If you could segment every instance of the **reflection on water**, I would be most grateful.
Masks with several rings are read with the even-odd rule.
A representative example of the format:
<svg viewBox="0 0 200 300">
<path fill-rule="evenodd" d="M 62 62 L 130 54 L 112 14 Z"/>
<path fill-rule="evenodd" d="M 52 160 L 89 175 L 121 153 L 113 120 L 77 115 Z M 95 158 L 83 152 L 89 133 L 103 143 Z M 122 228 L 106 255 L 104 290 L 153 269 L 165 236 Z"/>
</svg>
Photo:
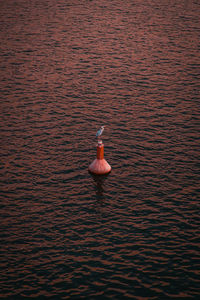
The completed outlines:
<svg viewBox="0 0 200 300">
<path fill-rule="evenodd" d="M 194 0 L 186 1 L 129 1 L 113 0 L 107 1 L 51 0 L 37 1 L 0 1 L 0 31 L 1 119 L 0 123 L 1 141 L 0 156 L 1 160 L 0 173 L 1 240 L 0 247 L 0 298 L 17 299 L 38 298 L 95 299 L 199 299 L 200 285 L 197 263 L 199 259 L 199 100 L 199 2 Z M 88 173 L 88 166 L 96 156 L 95 135 L 98 128 L 105 123 L 106 127 L 104 132 L 105 156 L 112 167 L 112 172 L 106 176 L 95 176 Z"/>
<path fill-rule="evenodd" d="M 105 192 L 104 183 L 105 181 L 109 175 L 110 174 L 101 175 L 97 175 L 90 173 L 94 181 L 95 186 L 95 190 L 97 199 L 100 203 L 103 202 L 104 198 L 104 190 Z"/>
</svg>

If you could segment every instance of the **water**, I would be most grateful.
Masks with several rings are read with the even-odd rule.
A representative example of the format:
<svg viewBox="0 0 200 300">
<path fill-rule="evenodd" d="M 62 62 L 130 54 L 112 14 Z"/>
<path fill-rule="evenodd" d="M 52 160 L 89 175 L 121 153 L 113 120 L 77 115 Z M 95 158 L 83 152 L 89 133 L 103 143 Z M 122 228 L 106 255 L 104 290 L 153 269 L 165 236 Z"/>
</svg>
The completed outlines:
<svg viewBox="0 0 200 300">
<path fill-rule="evenodd" d="M 199 2 L 194 0 L 182 1 L 125 1 L 117 0 L 106 1 L 50 0 L 38 1 L 11 0 L 0 3 L 1 61 L 0 69 L 1 79 L 1 180 L 1 194 L 0 298 L 17 299 L 39 298 L 64 299 L 198 299 L 200 295 L 199 264 L 199 142 Z M 106 125 L 103 137 L 106 159 L 112 167 L 112 172 L 107 176 L 98 178 L 90 175 L 86 169 L 96 156 L 95 134 L 101 125 Z"/>
</svg>

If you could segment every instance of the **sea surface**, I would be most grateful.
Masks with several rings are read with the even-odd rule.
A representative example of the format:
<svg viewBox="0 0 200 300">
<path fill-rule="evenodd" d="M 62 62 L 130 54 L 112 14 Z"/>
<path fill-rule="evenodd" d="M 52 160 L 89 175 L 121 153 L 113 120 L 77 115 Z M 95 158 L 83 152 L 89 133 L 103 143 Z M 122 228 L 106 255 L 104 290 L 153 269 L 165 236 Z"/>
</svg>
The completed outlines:
<svg viewBox="0 0 200 300">
<path fill-rule="evenodd" d="M 0 198 L 0 299 L 153 299 L 200 299 L 200 219 L 199 215 L 200 173 L 199 155 L 200 103 L 199 98 L 200 76 L 200 2 L 196 0 L 125 0 L 41 0 L 0 1 L 0 107 L 1 111 L 0 132 L 1 137 Z M 105 147 L 105 158 L 113 169 L 108 176 L 92 176 L 88 171 L 88 166 L 96 157 L 96 132 L 102 125 L 106 126 L 102 137 Z"/>
</svg>

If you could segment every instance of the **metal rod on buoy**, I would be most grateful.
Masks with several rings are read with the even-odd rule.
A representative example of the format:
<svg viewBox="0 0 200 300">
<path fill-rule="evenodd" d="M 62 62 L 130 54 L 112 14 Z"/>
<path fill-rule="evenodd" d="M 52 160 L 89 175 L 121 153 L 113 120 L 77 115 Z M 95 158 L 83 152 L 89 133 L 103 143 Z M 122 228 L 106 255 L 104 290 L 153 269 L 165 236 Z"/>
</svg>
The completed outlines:
<svg viewBox="0 0 200 300">
<path fill-rule="evenodd" d="M 104 126 L 102 126 L 99 131 L 98 131 L 96 136 L 98 137 L 97 152 L 97 158 L 90 164 L 89 169 L 90 172 L 96 174 L 106 174 L 110 172 L 111 171 L 111 167 L 108 163 L 104 158 L 104 145 L 102 141 L 102 140 L 99 139 L 103 132 L 104 128 Z"/>
</svg>

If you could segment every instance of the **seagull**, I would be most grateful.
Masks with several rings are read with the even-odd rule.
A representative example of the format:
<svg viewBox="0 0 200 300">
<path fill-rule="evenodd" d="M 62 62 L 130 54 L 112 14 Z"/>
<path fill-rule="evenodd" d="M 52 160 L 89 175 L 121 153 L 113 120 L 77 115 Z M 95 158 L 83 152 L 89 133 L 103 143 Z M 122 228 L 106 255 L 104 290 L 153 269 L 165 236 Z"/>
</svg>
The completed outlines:
<svg viewBox="0 0 200 300">
<path fill-rule="evenodd" d="M 100 126 L 102 127 L 97 131 L 96 136 L 98 139 L 99 139 L 102 134 L 104 130 L 104 126 Z"/>
</svg>

